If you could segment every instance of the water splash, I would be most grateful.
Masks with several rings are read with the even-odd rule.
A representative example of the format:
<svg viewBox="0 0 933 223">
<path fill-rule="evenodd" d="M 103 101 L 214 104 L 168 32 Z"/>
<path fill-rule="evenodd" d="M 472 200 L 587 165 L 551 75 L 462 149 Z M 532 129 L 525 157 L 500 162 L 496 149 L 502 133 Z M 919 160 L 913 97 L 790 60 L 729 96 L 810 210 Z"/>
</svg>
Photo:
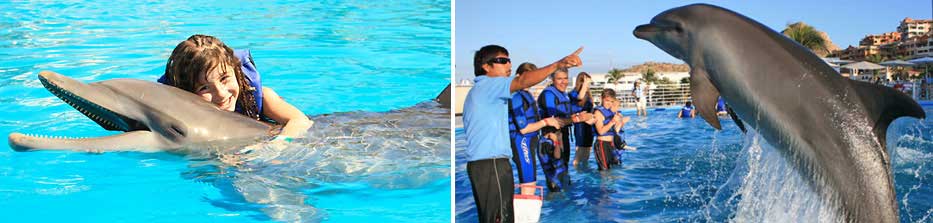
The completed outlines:
<svg viewBox="0 0 933 223">
<path fill-rule="evenodd" d="M 372 196 L 358 192 L 370 190 L 418 190 L 427 187 L 433 188 L 436 182 L 449 179 L 450 169 L 450 131 L 449 110 L 440 108 L 434 102 L 425 102 L 409 108 L 387 112 L 348 112 L 311 117 L 316 123 L 308 133 L 308 137 L 289 144 L 266 143 L 250 151 L 247 162 L 239 166 L 231 167 L 209 160 L 202 160 L 213 165 L 205 165 L 186 174 L 192 178 L 211 183 L 221 190 L 228 190 L 231 197 L 239 197 L 239 206 L 258 206 L 268 217 L 280 221 L 319 221 L 328 219 L 326 211 L 314 207 L 315 195 L 325 195 L 339 193 L 363 196 Z M 359 201 L 368 197 L 358 197 Z"/>
</svg>

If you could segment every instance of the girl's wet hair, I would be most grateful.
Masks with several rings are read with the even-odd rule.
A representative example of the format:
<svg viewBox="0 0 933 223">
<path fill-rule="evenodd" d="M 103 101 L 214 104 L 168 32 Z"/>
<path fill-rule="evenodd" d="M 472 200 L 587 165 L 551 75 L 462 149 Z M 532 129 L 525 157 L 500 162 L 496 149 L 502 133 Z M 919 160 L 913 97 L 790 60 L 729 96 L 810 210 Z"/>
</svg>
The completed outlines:
<svg viewBox="0 0 933 223">
<path fill-rule="evenodd" d="M 579 92 L 582 90 L 583 86 L 584 78 L 591 78 L 589 74 L 585 72 L 580 72 L 577 76 L 575 83 L 575 85 L 574 90 L 578 92 L 578 94 L 584 92 Z M 591 93 L 589 91 L 585 92 L 585 96 L 586 100 L 581 100 L 577 102 L 578 106 L 584 106 L 584 104 L 588 101 L 592 101 Z"/>
<path fill-rule="evenodd" d="M 166 65 L 165 76 L 168 80 L 168 84 L 190 92 L 195 92 L 195 87 L 199 78 L 216 68 L 223 68 L 223 66 L 232 66 L 239 88 L 239 93 L 236 107 L 240 108 L 242 114 L 255 119 L 259 119 L 259 112 L 253 92 L 260 89 L 255 89 L 248 83 L 244 73 L 241 68 L 241 62 L 234 54 L 233 49 L 227 46 L 220 40 L 212 36 L 196 34 L 183 41 L 176 46 L 169 58 Z"/>
</svg>

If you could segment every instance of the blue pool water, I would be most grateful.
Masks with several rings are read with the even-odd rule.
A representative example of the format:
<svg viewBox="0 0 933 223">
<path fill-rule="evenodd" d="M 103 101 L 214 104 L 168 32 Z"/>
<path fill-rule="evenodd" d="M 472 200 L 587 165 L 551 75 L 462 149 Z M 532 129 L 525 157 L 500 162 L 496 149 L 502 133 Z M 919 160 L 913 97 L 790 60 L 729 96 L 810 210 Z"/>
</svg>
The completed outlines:
<svg viewBox="0 0 933 223">
<path fill-rule="evenodd" d="M 727 221 L 750 222 L 792 222 L 826 220 L 826 212 L 820 213 L 819 200 L 785 163 L 779 154 L 751 131 L 746 136 L 728 119 L 722 119 L 723 131 L 716 131 L 700 118 L 677 120 L 675 110 L 649 112 L 648 118 L 636 117 L 625 127 L 629 145 L 637 147 L 637 151 L 627 152 L 623 155 L 623 167 L 601 172 L 597 170 L 595 160 L 591 157 L 586 167 L 570 168 L 571 188 L 559 193 L 546 193 L 541 218 L 542 222 L 721 222 Z M 933 123 L 933 119 L 920 120 L 904 118 L 895 121 L 888 130 L 888 146 L 894 146 L 893 165 L 900 219 L 904 222 L 933 222 Z M 457 222 L 476 222 L 477 217 L 464 157 L 465 140 L 463 129 L 456 129 L 455 210 Z M 538 185 L 544 185 L 544 176 L 538 168 Z M 933 114 L 933 107 L 925 107 L 928 118 Z M 635 112 L 622 112 L 629 117 Z"/>
<path fill-rule="evenodd" d="M 403 221 L 446 222 L 450 221 L 449 124 L 446 113 L 424 105 L 420 107 L 430 112 L 410 114 L 405 110 L 386 113 L 368 113 L 407 108 L 432 98 L 450 82 L 450 1 L 417 0 L 401 2 L 359 1 L 268 2 L 246 1 L 191 2 L 185 1 L 127 2 L 114 1 L 0 2 L 0 111 L 0 133 L 16 132 L 65 136 L 94 136 L 113 135 L 43 89 L 36 77 L 39 71 L 50 70 L 87 82 L 121 78 L 156 79 L 164 70 L 165 63 L 174 46 L 194 33 L 216 36 L 233 48 L 250 48 L 264 83 L 309 116 L 340 112 L 332 117 L 315 116 L 315 119 L 357 122 L 357 126 L 316 125 L 312 136 L 332 136 L 299 141 L 289 146 L 293 154 L 279 154 L 290 163 L 279 165 L 255 161 L 246 168 L 223 166 L 211 161 L 164 153 L 119 153 L 95 154 L 60 152 L 18 153 L 0 148 L 0 216 L 7 222 L 254 222 L 287 219 L 297 214 L 307 221 Z M 335 137 L 325 131 L 357 134 L 352 137 Z M 405 123 L 419 123 L 387 130 L 388 123 L 395 127 Z M 374 144 L 371 139 L 386 140 Z"/>
</svg>

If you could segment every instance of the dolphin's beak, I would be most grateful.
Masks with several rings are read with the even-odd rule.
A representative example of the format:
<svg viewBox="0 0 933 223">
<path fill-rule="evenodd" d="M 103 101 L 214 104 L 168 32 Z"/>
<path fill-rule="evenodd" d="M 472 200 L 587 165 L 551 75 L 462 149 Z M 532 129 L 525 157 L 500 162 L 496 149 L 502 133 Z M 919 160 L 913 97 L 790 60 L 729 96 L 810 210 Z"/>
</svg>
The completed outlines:
<svg viewBox="0 0 933 223">
<path fill-rule="evenodd" d="M 633 33 L 637 38 L 650 41 L 649 39 L 657 33 L 662 30 L 662 29 L 657 26 L 653 24 L 643 24 L 645 25 L 640 25 L 636 27 Z"/>
<path fill-rule="evenodd" d="M 136 121 L 121 114 L 121 108 L 120 103 L 114 99 L 112 90 L 98 84 L 86 84 L 79 81 L 51 71 L 42 71 L 38 76 L 39 80 L 47 90 L 92 120 L 96 122 L 102 127 L 108 130 L 130 131 L 133 130 L 148 130 L 148 128 Z"/>
</svg>

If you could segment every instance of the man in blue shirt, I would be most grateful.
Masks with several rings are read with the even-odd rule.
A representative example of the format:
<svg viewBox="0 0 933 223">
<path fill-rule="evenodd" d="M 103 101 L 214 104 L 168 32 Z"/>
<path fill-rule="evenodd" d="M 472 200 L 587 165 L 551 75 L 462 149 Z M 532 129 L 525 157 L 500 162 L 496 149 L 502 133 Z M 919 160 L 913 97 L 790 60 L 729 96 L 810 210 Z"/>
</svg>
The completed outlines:
<svg viewBox="0 0 933 223">
<path fill-rule="evenodd" d="M 510 164 L 511 150 L 508 129 L 508 103 L 513 92 L 532 86 L 542 81 L 551 73 L 559 68 L 568 68 L 583 65 L 578 56 L 582 48 L 554 63 L 536 70 L 529 71 L 518 77 L 509 77 L 511 66 L 508 52 L 505 48 L 495 45 L 489 45 L 481 48 L 474 56 L 474 72 L 476 76 L 474 85 L 467 95 L 463 107 L 463 118 L 467 144 L 466 153 L 467 169 L 480 222 L 514 222 L 513 201 L 514 181 Z"/>
</svg>

